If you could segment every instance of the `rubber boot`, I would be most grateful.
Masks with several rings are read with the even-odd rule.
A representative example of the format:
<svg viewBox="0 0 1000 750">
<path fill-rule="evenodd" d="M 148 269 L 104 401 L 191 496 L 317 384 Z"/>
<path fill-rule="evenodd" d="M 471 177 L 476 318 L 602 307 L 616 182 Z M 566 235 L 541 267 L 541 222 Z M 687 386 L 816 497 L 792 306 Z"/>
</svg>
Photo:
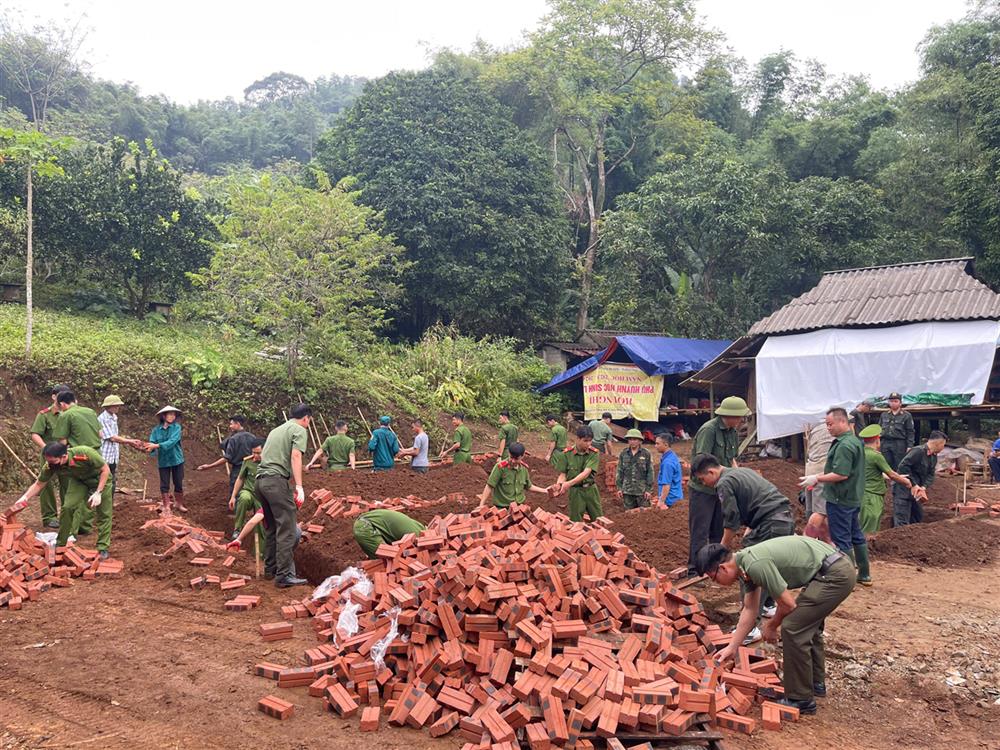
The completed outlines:
<svg viewBox="0 0 1000 750">
<path fill-rule="evenodd" d="M 870 564 L 867 544 L 855 545 L 853 549 L 855 558 L 857 562 L 858 573 L 857 582 L 868 587 L 872 585 L 872 579 L 870 573 Z"/>
<path fill-rule="evenodd" d="M 163 516 L 168 516 L 172 515 L 171 506 L 171 495 L 168 493 L 161 493 L 161 507 L 160 511 Z"/>
<path fill-rule="evenodd" d="M 184 506 L 183 501 L 183 492 L 175 492 L 173 495 L 173 501 L 175 506 L 180 512 L 185 513 L 189 510 Z"/>
</svg>

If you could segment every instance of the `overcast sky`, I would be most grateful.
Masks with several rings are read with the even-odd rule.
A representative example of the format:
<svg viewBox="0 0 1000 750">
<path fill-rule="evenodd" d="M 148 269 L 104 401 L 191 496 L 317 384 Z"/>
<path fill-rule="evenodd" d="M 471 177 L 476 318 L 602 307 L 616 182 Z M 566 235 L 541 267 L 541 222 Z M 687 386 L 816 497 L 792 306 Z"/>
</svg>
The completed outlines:
<svg viewBox="0 0 1000 750">
<path fill-rule="evenodd" d="M 306 0 L 170 0 L 0 0 L 0 6 L 16 8 L 25 19 L 77 17 L 86 12 L 85 25 L 91 28 L 84 51 L 95 75 L 113 80 L 134 82 L 144 94 L 163 94 L 185 104 L 200 99 L 242 98 L 242 88 L 273 71 L 282 70 L 311 78 L 334 73 L 375 77 L 395 69 L 425 67 L 428 50 L 445 46 L 466 50 L 478 36 L 499 47 L 514 44 L 546 12 L 545 0 L 367 0 L 362 2 Z M 735 52 L 751 61 L 783 48 L 822 61 L 832 74 L 866 74 L 877 87 L 898 88 L 918 76 L 916 47 L 930 26 L 961 18 L 966 11 L 966 0 L 841 0 L 831 3 L 806 0 L 700 0 L 699 7 L 708 24 L 721 30 Z"/>
</svg>

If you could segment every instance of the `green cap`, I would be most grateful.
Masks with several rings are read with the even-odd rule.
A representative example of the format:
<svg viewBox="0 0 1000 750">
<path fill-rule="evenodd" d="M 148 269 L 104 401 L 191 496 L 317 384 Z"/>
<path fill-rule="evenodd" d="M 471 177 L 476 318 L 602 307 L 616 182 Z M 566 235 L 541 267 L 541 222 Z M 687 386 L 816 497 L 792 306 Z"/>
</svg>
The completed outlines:
<svg viewBox="0 0 1000 750">
<path fill-rule="evenodd" d="M 124 405 L 123 400 L 118 396 L 113 394 L 106 397 L 102 402 L 101 407 L 104 408 L 111 406 L 120 406 Z"/>
<path fill-rule="evenodd" d="M 730 396 L 723 399 L 720 405 L 715 411 L 716 415 L 722 416 L 743 417 L 751 415 L 751 411 L 743 398 L 736 396 Z"/>
<path fill-rule="evenodd" d="M 387 416 L 382 416 L 379 421 L 381 425 L 386 425 L 390 424 L 392 420 L 391 417 L 386 415 Z"/>
<path fill-rule="evenodd" d="M 863 439 L 878 437 L 882 434 L 882 427 L 878 424 L 871 424 L 860 431 L 859 436 Z"/>
<path fill-rule="evenodd" d="M 634 428 L 627 431 L 626 436 L 625 434 L 626 439 L 643 439 L 642 433 L 637 429 Z"/>
</svg>

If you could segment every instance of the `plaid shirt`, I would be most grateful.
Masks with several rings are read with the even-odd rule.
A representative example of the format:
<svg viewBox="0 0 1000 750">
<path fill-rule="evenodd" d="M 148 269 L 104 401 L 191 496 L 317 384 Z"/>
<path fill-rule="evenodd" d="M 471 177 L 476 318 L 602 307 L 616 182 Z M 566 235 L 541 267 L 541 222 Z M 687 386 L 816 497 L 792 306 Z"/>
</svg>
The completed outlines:
<svg viewBox="0 0 1000 750">
<path fill-rule="evenodd" d="M 119 435 L 118 423 L 117 416 L 110 413 L 105 410 L 98 415 L 98 419 L 101 429 L 101 439 L 100 452 L 103 459 L 109 464 L 118 464 L 120 453 L 120 444 L 109 439 Z"/>
</svg>

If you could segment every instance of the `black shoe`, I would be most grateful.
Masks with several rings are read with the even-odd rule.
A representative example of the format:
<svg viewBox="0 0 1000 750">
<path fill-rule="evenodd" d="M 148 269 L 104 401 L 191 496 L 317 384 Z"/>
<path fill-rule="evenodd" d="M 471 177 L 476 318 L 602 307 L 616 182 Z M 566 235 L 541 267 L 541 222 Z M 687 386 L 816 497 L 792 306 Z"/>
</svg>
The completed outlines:
<svg viewBox="0 0 1000 750">
<path fill-rule="evenodd" d="M 280 588 L 284 588 L 289 587 L 307 584 L 308 580 L 303 578 L 299 578 L 291 576 L 286 576 L 275 580 L 275 585 Z"/>
<path fill-rule="evenodd" d="M 800 715 L 811 715 L 817 713 L 817 706 L 815 700 L 811 699 L 805 700 L 798 700 L 787 698 L 783 698 L 775 702 L 779 704 L 795 708 L 799 710 Z"/>
<path fill-rule="evenodd" d="M 264 575 L 265 580 L 273 580 L 275 577 L 275 572 L 271 571 L 266 571 L 265 570 Z"/>
<path fill-rule="evenodd" d="M 825 698 L 827 694 L 825 683 L 814 683 L 813 688 L 814 696 L 818 698 Z"/>
<path fill-rule="evenodd" d="M 105 560 L 109 559 L 110 555 L 109 551 L 107 550 L 100 550 L 99 555 L 100 559 Z"/>
<path fill-rule="evenodd" d="M 55 520 L 51 520 L 45 523 L 45 528 L 55 529 L 59 529 L 60 525 L 59 521 Z"/>
</svg>

